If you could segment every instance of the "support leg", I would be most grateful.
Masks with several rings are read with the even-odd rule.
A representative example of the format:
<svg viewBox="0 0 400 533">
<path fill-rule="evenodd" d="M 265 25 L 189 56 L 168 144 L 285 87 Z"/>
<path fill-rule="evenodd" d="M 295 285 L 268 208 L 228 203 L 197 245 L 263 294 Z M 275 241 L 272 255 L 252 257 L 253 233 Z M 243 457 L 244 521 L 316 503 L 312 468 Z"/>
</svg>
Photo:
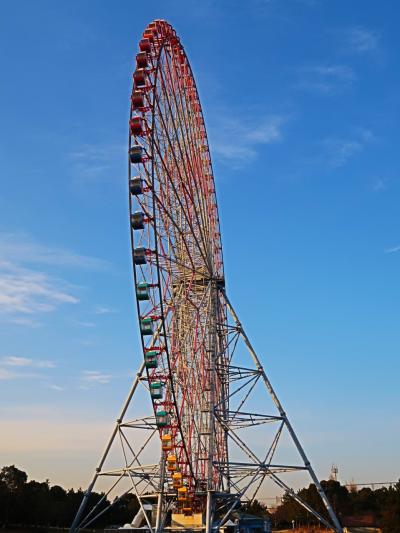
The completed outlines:
<svg viewBox="0 0 400 533">
<path fill-rule="evenodd" d="M 205 533 L 212 533 L 213 512 L 212 505 L 212 491 L 208 491 L 207 494 L 206 512 L 206 516 Z"/>
<path fill-rule="evenodd" d="M 138 385 L 144 369 L 144 363 L 142 363 L 141 367 L 140 367 L 124 405 L 104 452 L 96 469 L 95 474 L 85 493 L 84 497 L 68 533 L 76 533 L 79 529 L 79 525 L 91 493 L 96 482 L 99 476 L 104 463 L 116 436 L 118 432 L 120 423 L 124 417 L 129 405 Z"/>
<path fill-rule="evenodd" d="M 343 533 L 343 530 L 323 489 L 300 443 L 294 430 L 289 421 L 281 403 L 280 402 L 270 382 L 260 361 L 233 308 L 224 290 L 222 293 L 230 313 L 237 326 L 239 332 L 243 339 L 243 340 L 247 347 L 256 367 L 260 371 L 266 387 L 271 397 L 284 421 L 290 435 L 308 471 L 310 476 L 314 483 L 331 519 L 337 533 Z"/>
</svg>

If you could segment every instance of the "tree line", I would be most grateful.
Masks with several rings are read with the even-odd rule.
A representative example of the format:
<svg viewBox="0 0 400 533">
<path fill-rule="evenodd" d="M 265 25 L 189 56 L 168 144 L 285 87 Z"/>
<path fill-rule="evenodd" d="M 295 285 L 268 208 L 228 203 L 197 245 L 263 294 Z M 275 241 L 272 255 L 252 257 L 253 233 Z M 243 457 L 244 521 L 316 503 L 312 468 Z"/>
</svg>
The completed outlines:
<svg viewBox="0 0 400 533">
<path fill-rule="evenodd" d="M 384 533 L 400 533 L 400 481 L 393 486 L 380 488 L 373 490 L 367 487 L 357 490 L 348 488 L 333 480 L 320 482 L 339 520 L 343 526 L 351 526 L 362 525 L 363 520 L 368 525 L 381 528 Z M 293 520 L 297 526 L 317 526 L 319 521 L 287 493 L 274 513 L 269 514 L 272 523 L 275 528 L 291 528 Z M 304 488 L 298 491 L 298 496 L 304 501 L 310 504 L 320 515 L 329 520 L 328 514 L 314 484 L 310 484 L 308 488 Z M 253 514 L 264 515 L 268 512 L 267 507 L 258 501 L 254 501 L 247 511 Z"/>
<path fill-rule="evenodd" d="M 0 471 L 0 526 L 25 526 L 70 527 L 83 497 L 84 491 L 71 489 L 67 490 L 57 485 L 50 486 L 49 481 L 39 482 L 32 480 L 28 481 L 28 477 L 25 472 L 12 465 L 3 467 Z M 101 528 L 113 524 L 121 525 L 131 522 L 139 507 L 136 497 L 131 494 L 127 494 L 109 510 L 100 517 L 91 527 Z M 89 506 L 99 504 L 98 509 L 100 511 L 110 505 L 109 499 L 105 498 L 101 501 L 104 495 L 99 493 L 93 492 L 90 497 Z"/>
<path fill-rule="evenodd" d="M 66 489 L 57 485 L 50 486 L 49 481 L 41 482 L 30 480 L 25 472 L 12 465 L 3 467 L 0 471 L 0 526 L 25 526 L 70 527 L 83 497 L 83 490 Z M 329 480 L 321 483 L 336 514 L 343 525 L 348 525 L 349 520 L 368 516 L 377 527 L 381 527 L 384 533 L 400 533 L 400 481 L 393 486 L 376 489 L 364 488 L 358 491 L 348 489 L 337 481 Z M 256 500 L 242 507 L 243 511 L 259 516 L 269 516 L 275 528 L 290 528 L 293 520 L 298 526 L 311 526 L 318 525 L 318 521 L 290 496 L 286 494 L 274 513 L 270 513 L 265 505 Z M 136 497 L 131 494 L 127 494 L 94 522 L 90 527 L 102 528 L 111 525 L 121 525 L 131 522 L 139 507 Z M 299 497 L 308 503 L 319 513 L 328 519 L 327 513 L 314 484 L 298 491 Z M 97 504 L 99 511 L 109 506 L 111 502 L 100 493 L 93 492 L 90 497 L 89 506 Z"/>
</svg>

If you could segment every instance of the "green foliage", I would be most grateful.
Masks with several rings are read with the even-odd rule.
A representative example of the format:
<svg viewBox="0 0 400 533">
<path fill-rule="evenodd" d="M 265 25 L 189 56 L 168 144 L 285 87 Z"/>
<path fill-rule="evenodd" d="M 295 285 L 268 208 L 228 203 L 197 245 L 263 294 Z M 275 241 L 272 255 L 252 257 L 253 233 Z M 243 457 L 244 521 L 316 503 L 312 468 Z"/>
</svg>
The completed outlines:
<svg viewBox="0 0 400 533">
<path fill-rule="evenodd" d="M 69 527 L 71 524 L 83 497 L 82 490 L 66 490 L 58 485 L 50 486 L 48 481 L 44 482 L 28 481 L 28 475 L 13 465 L 4 467 L 0 471 L 0 527 L 11 526 L 40 526 Z M 138 504 L 135 496 L 127 493 L 118 503 L 113 506 L 90 526 L 101 528 L 111 524 L 123 524 L 131 521 L 138 509 Z M 99 502 L 99 511 L 110 505 L 109 501 L 101 494 L 93 492 L 88 505 L 92 506 Z"/>
<path fill-rule="evenodd" d="M 241 507 L 240 511 L 246 513 L 256 516 L 261 517 L 266 517 L 270 518 L 270 514 L 265 504 L 263 504 L 256 499 L 249 504 L 243 504 Z"/>
</svg>

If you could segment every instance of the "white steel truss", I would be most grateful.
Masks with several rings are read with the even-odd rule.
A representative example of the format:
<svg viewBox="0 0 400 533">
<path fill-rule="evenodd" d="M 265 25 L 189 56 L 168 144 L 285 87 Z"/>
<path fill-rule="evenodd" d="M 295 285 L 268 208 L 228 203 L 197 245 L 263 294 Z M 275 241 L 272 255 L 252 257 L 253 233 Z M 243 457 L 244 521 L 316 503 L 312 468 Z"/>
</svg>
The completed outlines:
<svg viewBox="0 0 400 533">
<path fill-rule="evenodd" d="M 216 354 L 212 370 L 226 381 L 227 396 L 223 401 L 210 406 L 213 427 L 219 426 L 225 432 L 228 452 L 227 461 L 214 460 L 210 447 L 212 468 L 218 472 L 221 490 L 217 492 L 205 486 L 198 487 L 196 496 L 207 498 L 204 529 L 206 533 L 217 531 L 228 521 L 231 514 L 241 502 L 252 502 L 263 489 L 267 480 L 293 498 L 333 532 L 342 533 L 342 528 L 259 358 L 248 337 L 223 287 L 216 285 L 229 313 L 226 323 L 215 324 L 216 332 L 224 331 L 227 344 L 219 348 L 225 351 L 223 359 Z M 139 368 L 127 398 L 93 476 L 69 533 L 75 533 L 92 525 L 98 517 L 107 512 L 108 508 L 118 503 L 125 494 L 130 493 L 136 495 L 150 533 L 160 533 L 168 526 L 167 515 L 176 504 L 176 492 L 170 490 L 165 473 L 165 459 L 160 451 L 156 421 L 150 405 L 149 413 L 131 418 L 130 411 L 137 401 L 142 407 L 143 403 L 138 396 L 141 390 L 148 394 L 148 384 L 143 362 Z M 295 473 L 306 475 L 315 486 L 327 511 L 328 520 L 301 498 L 291 482 L 284 477 Z M 99 482 L 110 479 L 102 498 L 94 507 L 89 505 L 90 495 Z M 293 451 L 290 460 L 282 460 L 278 455 L 285 438 L 284 452 L 291 445 Z M 145 511 L 144 503 L 152 503 L 157 512 L 153 521 Z M 118 447 L 120 455 L 112 467 L 106 465 Z M 157 453 L 160 459 L 153 463 L 147 463 L 146 451 L 155 458 Z M 262 411 L 268 399 L 271 403 L 271 412 Z M 109 497 L 115 497 L 107 508 L 101 507 Z M 218 365 L 218 361 L 229 361 Z"/>
</svg>

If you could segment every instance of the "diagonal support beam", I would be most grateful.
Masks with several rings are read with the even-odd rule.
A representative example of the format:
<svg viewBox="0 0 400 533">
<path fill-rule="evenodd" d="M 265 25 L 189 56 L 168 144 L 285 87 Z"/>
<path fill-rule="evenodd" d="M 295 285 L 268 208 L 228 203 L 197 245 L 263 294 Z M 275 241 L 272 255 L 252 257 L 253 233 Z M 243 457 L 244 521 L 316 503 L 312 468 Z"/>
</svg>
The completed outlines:
<svg viewBox="0 0 400 533">
<path fill-rule="evenodd" d="M 247 335 L 244 330 L 234 309 L 223 288 L 219 288 L 224 299 L 228 309 L 252 358 L 257 369 L 261 374 L 265 385 L 285 424 L 292 439 L 298 451 L 311 478 L 314 483 L 334 526 L 333 530 L 339 533 L 343 533 L 343 530 L 329 501 L 320 483 L 292 426 L 289 421 L 287 416 L 269 379 Z M 319 518 L 320 515 L 314 511 L 309 511 Z"/>
<path fill-rule="evenodd" d="M 135 378 L 129 393 L 121 411 L 120 415 L 116 422 L 115 426 L 102 456 L 96 469 L 92 480 L 85 492 L 84 497 L 72 524 L 69 533 L 74 533 L 79 529 L 80 521 L 96 482 L 100 474 L 111 447 L 118 433 L 120 425 L 124 417 L 142 376 L 145 366 L 144 361 L 140 367 L 138 372 Z"/>
</svg>

